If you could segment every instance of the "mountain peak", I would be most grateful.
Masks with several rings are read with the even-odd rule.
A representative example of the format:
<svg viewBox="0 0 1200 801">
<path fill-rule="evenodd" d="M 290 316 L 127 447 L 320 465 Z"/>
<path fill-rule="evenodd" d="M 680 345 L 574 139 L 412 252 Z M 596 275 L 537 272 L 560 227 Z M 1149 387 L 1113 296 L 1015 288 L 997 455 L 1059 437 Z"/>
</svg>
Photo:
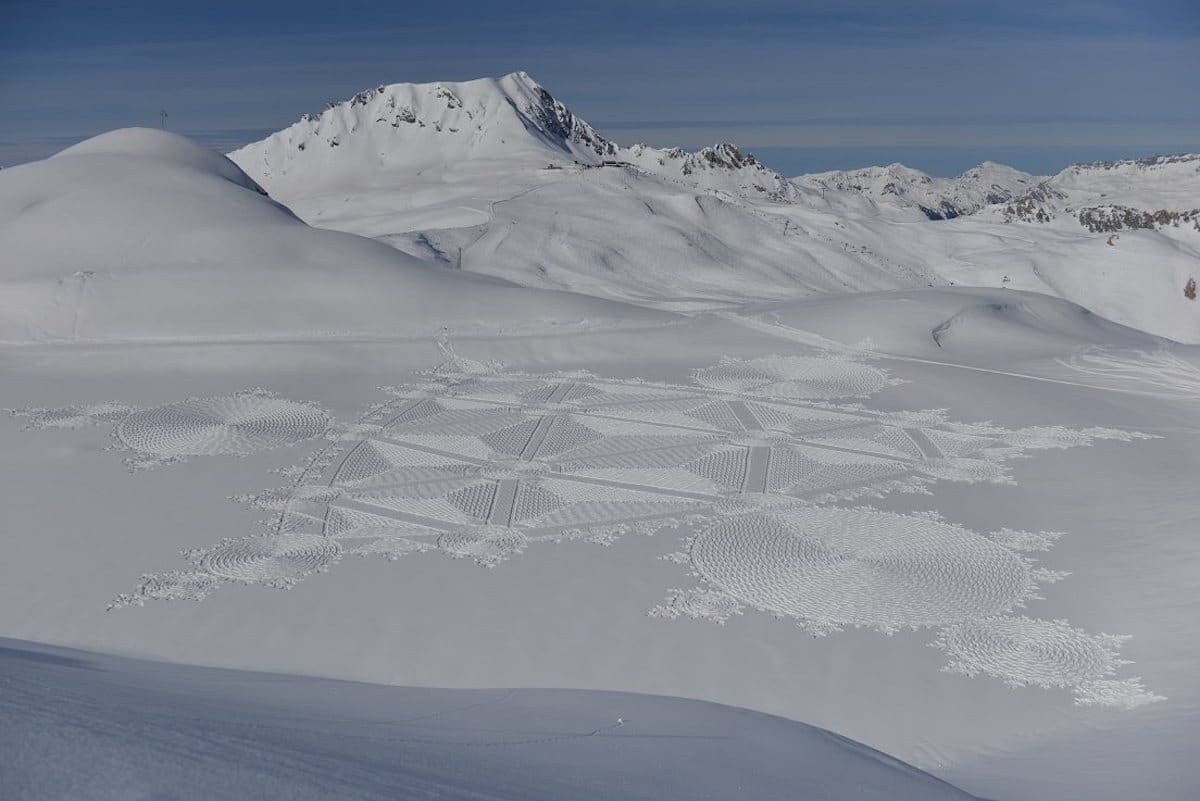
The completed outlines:
<svg viewBox="0 0 1200 801">
<path fill-rule="evenodd" d="M 230 154 L 233 159 L 271 188 L 285 187 L 294 180 L 303 180 L 308 187 L 374 181 L 380 173 L 414 173 L 432 165 L 460 164 L 478 159 L 526 162 L 542 166 L 564 160 L 592 164 L 614 156 L 617 148 L 525 72 L 513 72 L 498 78 L 485 78 L 461 82 L 397 83 L 364 90 L 343 101 L 330 102 L 320 114 L 305 114 L 293 125 Z"/>
<path fill-rule="evenodd" d="M 723 190 L 776 199 L 790 199 L 797 191 L 787 180 L 732 143 L 719 143 L 694 153 L 639 145 L 624 148 L 604 137 L 524 70 L 498 77 L 459 82 L 381 85 L 357 93 L 347 100 L 329 103 L 321 113 L 304 115 L 294 125 L 231 153 L 229 157 L 279 197 L 356 187 L 406 183 L 406 176 L 469 170 L 472 163 L 485 161 L 530 169 L 577 164 L 584 167 L 623 166 L 691 183 L 704 190 Z"/>
</svg>

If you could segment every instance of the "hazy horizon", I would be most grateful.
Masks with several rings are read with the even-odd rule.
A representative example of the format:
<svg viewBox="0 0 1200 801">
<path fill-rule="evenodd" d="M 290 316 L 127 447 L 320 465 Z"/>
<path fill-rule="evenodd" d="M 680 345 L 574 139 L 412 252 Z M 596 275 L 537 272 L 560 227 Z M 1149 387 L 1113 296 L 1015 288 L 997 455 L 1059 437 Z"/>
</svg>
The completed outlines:
<svg viewBox="0 0 1200 801">
<path fill-rule="evenodd" d="M 517 1 L 500 9 L 472 0 L 444 8 L 377 7 L 357 0 L 342 2 L 334 20 L 323 5 L 311 2 L 209 3 L 186 10 L 138 0 L 102 10 L 80 0 L 10 1 L 0 15 L 0 99 L 7 111 L 0 123 L 0 164 L 11 165 L 49 155 L 68 145 L 111 128 L 160 125 L 160 108 L 167 111 L 166 127 L 223 151 L 251 141 L 367 87 L 390 83 L 465 80 L 525 69 L 579 115 L 616 141 L 693 149 L 720 141 L 734 141 L 786 175 L 901 161 L 936 175 L 954 175 L 983 160 L 999 161 L 1036 174 L 1050 174 L 1073 162 L 1200 150 L 1200 97 L 1191 78 L 1200 66 L 1200 12 L 1177 0 L 1056 5 L 1021 2 L 1000 8 L 975 8 L 934 0 L 897 10 L 876 0 L 796 5 L 768 0 L 743 5 L 735 18 L 714 2 L 613 3 L 600 10 Z"/>
</svg>

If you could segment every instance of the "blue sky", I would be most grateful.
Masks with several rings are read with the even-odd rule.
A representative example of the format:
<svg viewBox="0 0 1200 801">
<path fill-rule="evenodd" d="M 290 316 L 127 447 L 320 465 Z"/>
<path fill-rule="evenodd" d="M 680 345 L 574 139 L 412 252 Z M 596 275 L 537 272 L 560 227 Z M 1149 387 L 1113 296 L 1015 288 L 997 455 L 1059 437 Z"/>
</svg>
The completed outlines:
<svg viewBox="0 0 1200 801">
<path fill-rule="evenodd" d="M 731 139 L 787 174 L 900 160 L 936 174 L 954 174 L 986 158 L 1038 172 L 1054 172 L 1070 161 L 1200 149 L 1200 4 L 1192 0 L 1143 0 L 1139 2 L 882 2 L 878 0 L 631 2 L 364 2 L 357 0 L 227 2 L 0 0 L 0 165 L 42 157 L 91 134 L 126 125 L 157 125 L 159 108 L 168 110 L 168 127 L 224 149 L 250 141 L 368 86 L 405 81 L 459 80 L 525 69 L 583 117 L 617 141 L 689 147 Z"/>
</svg>

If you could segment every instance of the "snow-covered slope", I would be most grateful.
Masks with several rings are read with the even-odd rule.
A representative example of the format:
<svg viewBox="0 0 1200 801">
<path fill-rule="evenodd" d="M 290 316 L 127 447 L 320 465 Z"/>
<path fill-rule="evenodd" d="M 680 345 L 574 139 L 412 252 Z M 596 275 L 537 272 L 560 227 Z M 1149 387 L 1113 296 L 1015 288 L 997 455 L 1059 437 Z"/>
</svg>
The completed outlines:
<svg viewBox="0 0 1200 801">
<path fill-rule="evenodd" d="M 424 798 L 556 801 L 742 799 L 798 798 L 825 801 L 970 801 L 975 798 L 925 773 L 846 738 L 800 723 L 698 701 L 617 693 L 543 690 L 441 690 L 382 686 L 144 662 L 0 639 L 0 751 L 3 755 L 0 786 L 7 801 L 83 798 L 202 798 L 208 801 L 259 799 L 371 801 Z M 70 748 L 71 766 L 48 756 Z"/>
<path fill-rule="evenodd" d="M 918 170 L 896 163 L 886 166 L 808 174 L 792 178 L 794 185 L 820 191 L 829 191 L 861 194 L 883 205 L 918 210 L 931 220 L 950 219 L 975 212 L 987 205 L 1004 202 L 1021 195 L 1038 182 L 1038 178 L 1008 166 L 991 162 L 984 162 L 954 178 L 936 178 Z"/>
<path fill-rule="evenodd" d="M 508 325 L 614 317 L 649 320 L 660 316 L 588 298 L 524 291 L 498 280 L 440 269 L 367 239 L 311 228 L 270 198 L 232 162 L 177 135 L 146 129 L 126 129 L 95 137 L 46 160 L 4 170 L 0 177 L 0 341 L 183 338 L 422 334 L 458 322 Z"/>
<path fill-rule="evenodd" d="M 1073 204 L 1080 206 L 1102 202 L 1126 205 L 1144 209 L 1163 208 L 1178 209 L 1194 205 L 1200 192 L 1200 153 L 1148 157 L 1132 160 L 1094 162 L 1071 165 L 1049 180 L 1055 189 L 1068 194 Z"/>
<path fill-rule="evenodd" d="M 1200 342 L 1200 304 L 1196 303 L 1195 281 L 1200 279 L 1200 156 L 1157 156 L 1138 160 L 1075 165 L 1042 180 L 988 163 L 953 180 L 934 179 L 900 166 L 796 178 L 802 186 L 826 185 L 824 198 L 838 210 L 837 219 L 817 222 L 858 246 L 849 250 L 883 254 L 896 263 L 914 269 L 920 265 L 937 276 L 935 283 L 1022 289 L 1063 297 L 1109 319 L 1183 342 Z M 958 207 L 963 213 L 949 220 L 926 222 L 913 211 L 907 218 L 877 213 L 863 201 L 873 197 L 884 210 L 950 199 L 966 186 L 971 203 Z"/>
<path fill-rule="evenodd" d="M 1095 162 L 1071 165 L 1056 175 L 1040 182 L 1011 201 L 988 211 L 1006 221 L 1048 222 L 1061 214 L 1074 219 L 1083 227 L 1094 233 L 1110 233 L 1125 230 L 1188 226 L 1200 232 L 1200 154 L 1167 155 L 1131 160 Z"/>
</svg>

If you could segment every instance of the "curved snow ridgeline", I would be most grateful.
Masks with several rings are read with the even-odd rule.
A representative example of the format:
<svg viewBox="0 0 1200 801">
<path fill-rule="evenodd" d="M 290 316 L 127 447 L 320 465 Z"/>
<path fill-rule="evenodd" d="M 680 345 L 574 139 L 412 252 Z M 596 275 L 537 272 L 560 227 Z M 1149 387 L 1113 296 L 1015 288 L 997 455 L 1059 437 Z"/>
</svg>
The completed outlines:
<svg viewBox="0 0 1200 801">
<path fill-rule="evenodd" d="M 551 797 L 576 801 L 613 798 L 614 787 L 625 801 L 690 801 L 697 798 L 773 798 L 802 786 L 826 801 L 972 801 L 976 797 L 860 743 L 810 725 L 705 702 L 657 696 L 570 690 L 447 690 L 383 686 L 131 660 L 0 639 L 0 713 L 7 799 L 75 798 L 78 778 L 47 754 L 68 745 L 75 754 L 102 760 L 107 769 L 88 779 L 90 798 L 125 797 L 132 785 L 147 794 L 173 796 L 185 785 L 189 796 L 210 799 L 249 798 L 340 799 L 425 797 L 515 799 Z M 664 773 L 663 765 L 687 767 Z"/>
<path fill-rule="evenodd" d="M 126 128 L 91 139 L 48 159 L 4 170 L 0 178 L 0 250 L 5 256 L 0 279 L 0 342 L 175 339 L 270 338 L 423 335 L 455 322 L 486 327 L 576 323 L 595 319 L 658 320 L 664 316 L 591 298 L 530 291 L 494 279 L 440 270 L 370 239 L 309 227 L 282 205 L 266 197 L 259 185 L 229 160 L 173 133 Z"/>
</svg>

